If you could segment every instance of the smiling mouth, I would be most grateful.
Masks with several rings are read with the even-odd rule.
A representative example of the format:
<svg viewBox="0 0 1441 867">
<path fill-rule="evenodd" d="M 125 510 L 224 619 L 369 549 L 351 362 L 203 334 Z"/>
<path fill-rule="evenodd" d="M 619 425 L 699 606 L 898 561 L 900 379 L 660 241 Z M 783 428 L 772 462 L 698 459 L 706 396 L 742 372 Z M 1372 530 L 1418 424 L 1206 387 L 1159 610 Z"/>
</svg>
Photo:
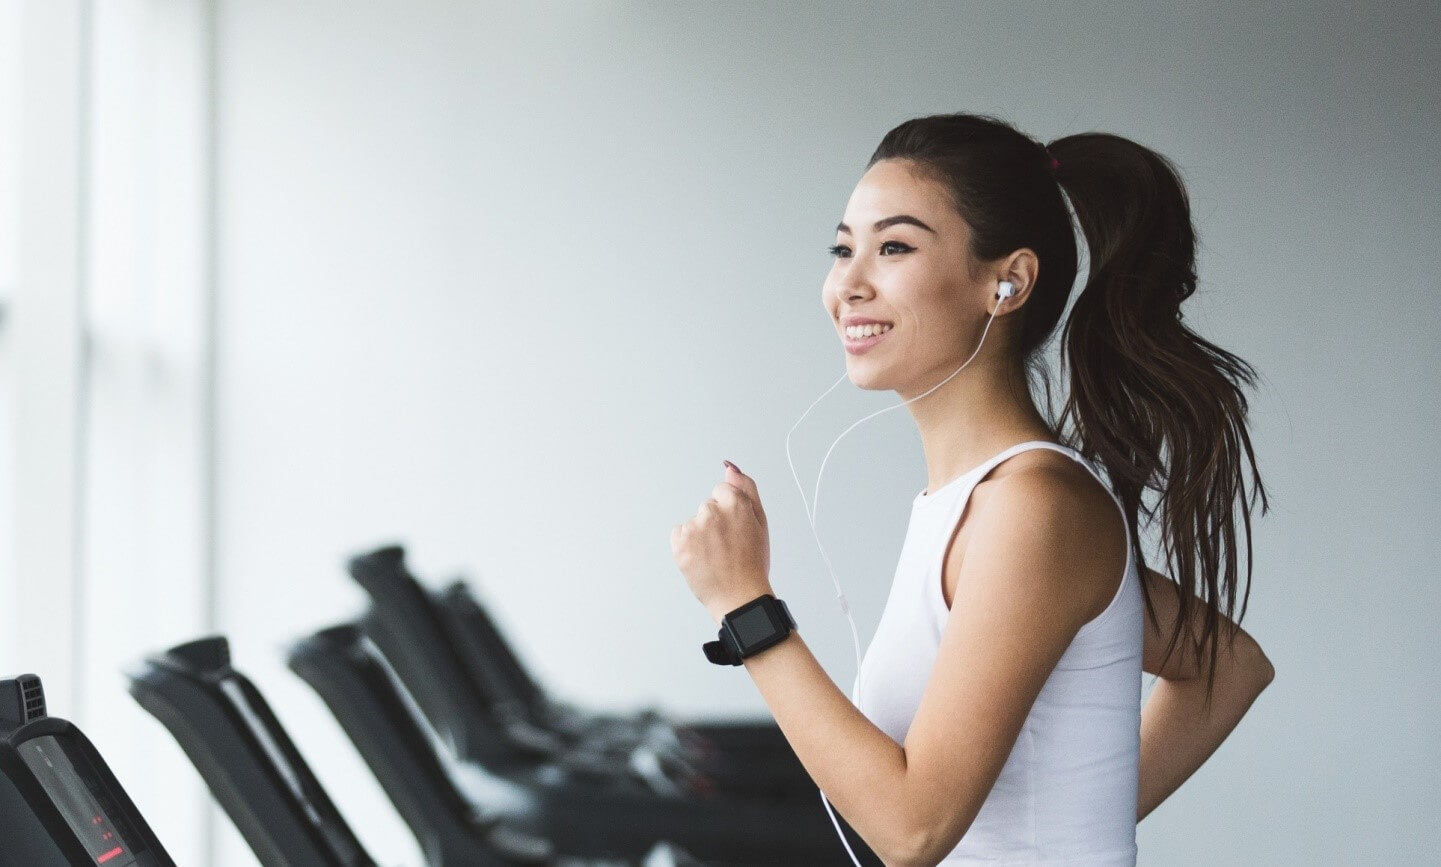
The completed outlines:
<svg viewBox="0 0 1441 867">
<path fill-rule="evenodd" d="M 871 322 L 853 325 L 842 325 L 839 332 L 844 336 L 854 339 L 861 339 L 861 335 L 851 333 L 852 329 L 869 331 L 865 336 L 872 336 L 875 334 L 888 332 L 895 327 L 894 323 L 888 322 Z"/>
<path fill-rule="evenodd" d="M 842 333 L 843 345 L 848 353 L 854 354 L 866 351 L 884 339 L 895 330 L 894 326 L 882 332 L 864 337 L 854 338 Z"/>
</svg>

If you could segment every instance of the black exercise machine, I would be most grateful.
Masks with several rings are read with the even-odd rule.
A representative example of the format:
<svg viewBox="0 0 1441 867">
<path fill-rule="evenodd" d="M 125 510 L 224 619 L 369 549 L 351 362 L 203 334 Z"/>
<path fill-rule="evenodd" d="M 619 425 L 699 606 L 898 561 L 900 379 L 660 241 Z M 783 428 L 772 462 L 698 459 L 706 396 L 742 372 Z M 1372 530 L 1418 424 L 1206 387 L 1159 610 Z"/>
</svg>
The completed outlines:
<svg viewBox="0 0 1441 867">
<path fill-rule="evenodd" d="M 0 867 L 175 867 L 174 863 L 91 742 L 69 721 L 48 715 L 42 683 L 38 675 L 28 674 L 0 680 Z"/>
<path fill-rule="evenodd" d="M 454 744 L 458 757 L 490 767 L 518 753 L 542 758 L 581 753 L 625 763 L 645 774 L 657 793 L 675 795 L 716 793 L 805 803 L 824 816 L 816 787 L 775 726 L 731 726 L 730 748 L 721 749 L 717 737 L 674 726 L 655 713 L 637 718 L 597 717 L 550 703 L 522 667 L 505 663 L 506 656 L 514 659 L 472 596 L 452 588 L 442 595 L 448 606 L 433 598 L 406 567 L 403 547 L 387 546 L 350 559 L 349 572 L 374 600 L 361 625 L 396 671 L 432 725 Z"/>
<path fill-rule="evenodd" d="M 130 694 L 171 732 L 265 867 L 371 867 L 375 865 L 334 805 L 253 682 L 232 667 L 227 639 L 216 636 L 185 643 L 151 656 L 130 673 Z M 397 802 L 420 842 L 427 863 L 433 867 L 521 867 L 525 865 L 565 865 L 569 867 L 636 867 L 633 861 L 559 857 L 548 841 L 467 810 L 453 812 L 455 821 L 445 823 L 440 816 L 460 802 L 458 796 L 445 806 L 424 798 L 432 789 L 417 787 L 421 798 L 407 797 L 408 789 Z M 655 866 L 696 864 L 673 850 L 657 846 L 645 864 Z M 433 767 L 407 770 L 416 778 Z"/>
<path fill-rule="evenodd" d="M 568 746 L 626 752 L 643 745 L 660 754 L 671 756 L 677 766 L 693 769 L 697 783 L 742 796 L 817 798 L 817 788 L 774 723 L 705 721 L 678 724 L 651 709 L 630 716 L 598 715 L 550 699 L 524 666 L 491 617 L 462 580 L 431 596 L 448 638 L 455 647 L 465 669 L 496 717 L 512 728 L 526 727 L 550 732 Z M 371 579 L 366 582 L 381 596 L 402 591 L 383 587 L 384 580 L 403 584 L 404 576 L 391 579 Z M 364 570 L 353 560 L 352 573 Z"/>
<path fill-rule="evenodd" d="M 576 739 L 597 735 L 616 736 L 626 731 L 637 732 L 637 738 L 658 727 L 669 729 L 674 737 L 703 754 L 727 750 L 772 750 L 786 753 L 804 775 L 779 728 L 770 721 L 689 721 L 678 725 L 654 710 L 644 710 L 632 716 L 602 716 L 552 699 L 539 684 L 486 609 L 472 593 L 464 580 L 458 579 L 433 596 L 449 635 L 457 644 L 468 672 L 479 682 L 488 683 L 500 702 L 514 709 L 510 712 L 534 724 Z M 367 557 L 393 558 L 403 564 L 404 551 L 397 546 L 389 546 L 352 562 L 352 575 Z"/>
<path fill-rule="evenodd" d="M 289 666 L 318 692 L 408 820 L 453 824 L 468 810 L 479 809 L 524 832 L 549 839 L 560 852 L 603 852 L 609 856 L 637 858 L 662 840 L 676 844 L 708 864 L 779 865 L 842 863 L 845 855 L 816 796 L 816 804 L 687 794 L 659 794 L 645 775 L 601 756 L 567 753 L 548 755 L 519 752 L 505 744 L 473 744 L 472 753 L 488 757 L 479 763 L 450 761 L 455 733 L 423 728 L 410 694 L 403 692 L 389 665 L 357 626 L 343 625 L 320 631 L 291 647 Z"/>
</svg>

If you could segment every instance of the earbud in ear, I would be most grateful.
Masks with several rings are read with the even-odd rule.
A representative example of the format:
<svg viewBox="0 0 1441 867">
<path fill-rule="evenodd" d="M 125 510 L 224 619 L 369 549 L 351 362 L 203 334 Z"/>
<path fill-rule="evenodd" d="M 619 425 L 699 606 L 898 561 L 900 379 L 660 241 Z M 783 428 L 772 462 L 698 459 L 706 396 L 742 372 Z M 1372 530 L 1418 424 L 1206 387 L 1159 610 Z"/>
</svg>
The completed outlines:
<svg viewBox="0 0 1441 867">
<path fill-rule="evenodd" d="M 1014 285 L 1009 281 L 1000 281 L 996 297 L 1002 301 L 1014 295 L 1015 293 Z"/>
</svg>

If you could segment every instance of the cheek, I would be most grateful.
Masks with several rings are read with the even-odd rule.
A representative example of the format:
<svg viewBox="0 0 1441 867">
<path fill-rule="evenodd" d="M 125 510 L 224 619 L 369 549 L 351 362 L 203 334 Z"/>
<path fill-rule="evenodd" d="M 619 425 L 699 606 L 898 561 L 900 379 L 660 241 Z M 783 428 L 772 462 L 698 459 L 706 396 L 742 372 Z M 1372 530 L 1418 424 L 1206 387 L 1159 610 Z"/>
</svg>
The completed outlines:
<svg viewBox="0 0 1441 867">
<path fill-rule="evenodd" d="M 834 285 L 832 280 L 829 276 L 822 285 L 821 294 L 821 300 L 823 308 L 833 313 L 837 305 L 837 294 L 834 290 Z"/>
</svg>

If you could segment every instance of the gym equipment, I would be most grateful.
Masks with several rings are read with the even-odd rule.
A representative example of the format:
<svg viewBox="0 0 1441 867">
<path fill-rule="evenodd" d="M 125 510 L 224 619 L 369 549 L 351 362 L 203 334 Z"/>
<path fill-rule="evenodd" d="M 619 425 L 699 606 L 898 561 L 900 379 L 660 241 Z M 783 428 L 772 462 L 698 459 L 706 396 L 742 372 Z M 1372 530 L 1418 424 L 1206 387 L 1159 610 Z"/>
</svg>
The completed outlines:
<svg viewBox="0 0 1441 867">
<path fill-rule="evenodd" d="M 375 867 L 373 862 L 252 683 L 231 668 L 228 643 L 224 637 L 210 637 L 182 644 L 150 657 L 128 673 L 130 695 L 170 731 L 262 864 L 275 867 Z"/>
<path fill-rule="evenodd" d="M 477 808 L 523 832 L 547 838 L 563 853 L 601 853 L 609 857 L 639 857 L 659 841 L 670 841 L 711 865 L 792 865 L 837 862 L 843 853 L 819 804 L 741 800 L 717 796 L 658 794 L 648 776 L 601 756 L 569 753 L 547 754 L 515 750 L 497 733 L 477 726 L 470 735 L 488 734 L 494 742 L 470 744 L 472 753 L 486 757 L 484 762 L 452 761 L 455 733 L 423 729 L 418 712 L 384 660 L 356 624 L 347 624 L 322 630 L 292 646 L 289 666 L 321 695 L 408 821 L 450 827 Z M 456 690 L 456 701 L 466 701 L 464 691 Z"/>
<path fill-rule="evenodd" d="M 714 739 L 676 727 L 654 712 L 633 719 L 596 717 L 549 704 L 533 679 L 518 666 L 503 661 L 514 657 L 495 631 L 485 629 L 489 620 L 470 595 L 446 591 L 452 607 L 436 603 L 405 565 L 403 547 L 391 545 L 350 559 L 349 572 L 375 602 L 361 624 L 411 692 L 430 723 L 452 743 L 458 757 L 488 766 L 517 752 L 543 758 L 578 753 L 625 764 L 643 774 L 657 793 L 671 795 L 714 793 L 811 803 L 817 799 L 816 787 L 774 725 L 749 736 L 751 749 L 718 748 Z"/>
<path fill-rule="evenodd" d="M 169 729 L 265 867 L 376 867 L 298 751 L 267 702 L 249 679 L 232 667 L 227 638 L 212 636 L 181 644 L 151 656 L 129 673 L 131 696 Z M 512 829 L 468 812 L 455 824 L 438 829 L 434 823 L 412 823 L 427 863 L 433 867 L 518 867 L 522 865 L 633 866 L 634 862 L 559 858 L 547 840 Z M 653 866 L 699 863 L 657 847 L 646 864 Z"/>
<path fill-rule="evenodd" d="M 624 750 L 645 744 L 656 750 L 674 753 L 678 762 L 703 774 L 696 782 L 713 784 L 717 789 L 739 795 L 814 798 L 817 788 L 774 723 L 701 721 L 679 724 L 650 709 L 631 716 L 598 715 L 550 699 L 531 675 L 486 610 L 460 579 L 433 596 L 433 603 L 471 681 L 507 728 L 527 726 L 551 732 L 569 746 L 604 744 L 601 749 Z M 376 578 L 367 580 L 378 596 L 389 593 L 382 583 L 393 579 Z M 359 564 L 352 560 L 352 571 L 359 571 Z M 395 571 L 403 572 L 403 560 Z"/>
<path fill-rule="evenodd" d="M 0 680 L 0 867 L 176 867 L 172 860 L 94 746 L 73 723 L 48 715 L 41 678 L 27 674 Z"/>
</svg>

